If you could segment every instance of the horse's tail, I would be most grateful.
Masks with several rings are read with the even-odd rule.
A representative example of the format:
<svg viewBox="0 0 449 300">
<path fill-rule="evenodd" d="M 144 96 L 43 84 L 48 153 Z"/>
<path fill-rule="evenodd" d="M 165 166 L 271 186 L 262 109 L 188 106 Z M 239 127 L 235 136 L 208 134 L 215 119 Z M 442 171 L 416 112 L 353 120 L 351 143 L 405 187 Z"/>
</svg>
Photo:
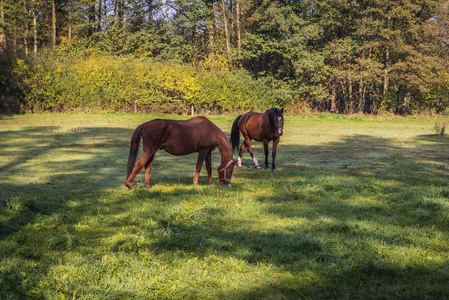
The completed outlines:
<svg viewBox="0 0 449 300">
<path fill-rule="evenodd" d="M 141 125 L 137 127 L 132 136 L 130 147 L 129 156 L 127 166 L 127 178 L 126 176 L 127 180 L 131 174 L 135 164 L 139 147 L 141 137 L 142 129 L 142 125 Z"/>
<path fill-rule="evenodd" d="M 239 142 L 240 134 L 238 123 L 242 116 L 243 115 L 239 115 L 235 120 L 232 126 L 231 133 L 230 142 L 232 146 L 233 149 L 238 149 L 240 141 Z"/>
</svg>

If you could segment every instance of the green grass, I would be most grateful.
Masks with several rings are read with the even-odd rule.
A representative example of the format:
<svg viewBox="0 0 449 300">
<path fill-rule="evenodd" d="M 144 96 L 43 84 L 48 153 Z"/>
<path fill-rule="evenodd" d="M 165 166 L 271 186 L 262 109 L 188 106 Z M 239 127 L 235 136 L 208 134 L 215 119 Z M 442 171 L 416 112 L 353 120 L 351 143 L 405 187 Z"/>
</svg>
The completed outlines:
<svg viewBox="0 0 449 300">
<path fill-rule="evenodd" d="M 393 118 L 351 117 L 327 115 L 309 116 L 286 116 L 285 131 L 278 148 L 277 173 L 249 168 L 236 169 L 231 188 L 218 185 L 216 169 L 220 162 L 219 150 L 213 151 L 213 186 L 207 185 L 206 169 L 202 170 L 199 187 L 192 185 L 196 155 L 177 157 L 159 151 L 156 155 L 148 189 L 143 187 L 144 172 L 137 177 L 137 189 L 130 191 L 124 185 L 130 138 L 135 126 L 159 116 L 112 114 L 97 115 L 83 114 L 0 115 L 0 299 L 11 299 L 337 299 L 440 299 L 449 298 L 449 137 L 434 134 L 435 123 L 447 121 L 442 118 Z M 210 116 L 211 120 L 228 135 L 235 116 Z M 263 163 L 263 150 L 260 143 L 254 143 L 256 158 Z M 243 159 L 244 165 L 250 165 L 252 161 L 246 152 Z"/>
</svg>

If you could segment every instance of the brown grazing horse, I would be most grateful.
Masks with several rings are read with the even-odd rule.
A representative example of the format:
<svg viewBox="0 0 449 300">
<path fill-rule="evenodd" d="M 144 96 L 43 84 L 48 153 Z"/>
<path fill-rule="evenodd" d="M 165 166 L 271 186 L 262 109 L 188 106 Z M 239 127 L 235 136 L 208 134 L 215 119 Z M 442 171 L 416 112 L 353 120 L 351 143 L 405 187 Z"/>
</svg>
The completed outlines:
<svg viewBox="0 0 449 300">
<path fill-rule="evenodd" d="M 231 136 L 230 140 L 233 148 L 237 149 L 239 145 L 239 131 L 242 132 L 245 141 L 241 144 L 238 159 L 238 167 L 242 167 L 241 159 L 246 147 L 254 162 L 256 168 L 261 168 L 253 153 L 252 147 L 250 142 L 252 139 L 259 142 L 263 142 L 265 154 L 265 169 L 269 169 L 268 160 L 268 143 L 273 140 L 272 163 L 272 171 L 276 171 L 275 159 L 276 155 L 276 149 L 283 131 L 284 122 L 283 109 L 272 108 L 263 113 L 249 112 L 243 115 L 237 117 L 233 124 L 231 131 Z"/>
<path fill-rule="evenodd" d="M 126 186 L 131 189 L 134 188 L 133 180 L 145 165 L 145 186 L 149 188 L 149 177 L 151 170 L 154 157 L 157 150 L 162 149 L 171 154 L 178 155 L 186 155 L 195 152 L 199 152 L 193 184 L 198 185 L 198 179 L 200 171 L 205 159 L 208 176 L 208 182 L 212 185 L 211 166 L 211 152 L 218 147 L 221 155 L 221 164 L 218 169 L 219 180 L 221 184 L 226 184 L 230 186 L 234 165 L 238 161 L 233 161 L 231 147 L 224 133 L 215 125 L 205 117 L 195 117 L 185 121 L 157 119 L 144 123 L 137 127 L 133 134 L 131 141 L 129 157 L 127 167 L 127 175 Z M 143 141 L 143 154 L 136 163 L 137 154 L 141 137 Z"/>
</svg>

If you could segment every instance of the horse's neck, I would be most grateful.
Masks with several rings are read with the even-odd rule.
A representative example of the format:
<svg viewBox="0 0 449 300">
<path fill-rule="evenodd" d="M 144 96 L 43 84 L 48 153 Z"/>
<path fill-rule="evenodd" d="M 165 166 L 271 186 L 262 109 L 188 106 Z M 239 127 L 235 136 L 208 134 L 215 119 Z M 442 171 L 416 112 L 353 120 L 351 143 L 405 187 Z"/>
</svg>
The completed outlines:
<svg viewBox="0 0 449 300">
<path fill-rule="evenodd" d="M 222 163 L 226 164 L 227 163 L 231 160 L 232 160 L 232 150 L 229 143 L 224 135 L 224 133 L 222 137 L 221 135 L 218 139 L 218 148 L 221 155 Z"/>
<path fill-rule="evenodd" d="M 261 118 L 261 124 L 265 130 L 269 130 L 272 129 L 272 125 L 270 121 L 269 115 L 266 112 Z"/>
</svg>

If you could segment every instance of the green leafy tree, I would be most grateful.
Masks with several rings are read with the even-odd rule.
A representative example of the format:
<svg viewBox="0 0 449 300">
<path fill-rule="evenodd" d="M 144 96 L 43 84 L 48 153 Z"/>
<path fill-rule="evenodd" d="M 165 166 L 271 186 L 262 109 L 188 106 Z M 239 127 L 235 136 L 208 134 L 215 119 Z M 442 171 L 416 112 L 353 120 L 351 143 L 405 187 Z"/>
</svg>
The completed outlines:
<svg viewBox="0 0 449 300">
<path fill-rule="evenodd" d="M 271 0 L 35 0 L 0 0 L 0 55 L 37 56 L 51 60 L 59 56 L 68 57 L 122 56 L 149 59 L 154 62 L 190 64 L 201 70 L 232 72 L 243 68 L 255 78 L 261 80 L 278 92 L 270 94 L 274 103 L 284 106 L 305 106 L 311 109 L 341 113 L 377 113 L 381 111 L 404 113 L 426 110 L 441 112 L 446 110 L 449 81 L 448 44 L 448 1 L 436 0 L 395 1 L 391 0 L 354 1 L 308 0 L 299 1 Z M 6 66 L 14 66 L 13 59 Z"/>
</svg>

